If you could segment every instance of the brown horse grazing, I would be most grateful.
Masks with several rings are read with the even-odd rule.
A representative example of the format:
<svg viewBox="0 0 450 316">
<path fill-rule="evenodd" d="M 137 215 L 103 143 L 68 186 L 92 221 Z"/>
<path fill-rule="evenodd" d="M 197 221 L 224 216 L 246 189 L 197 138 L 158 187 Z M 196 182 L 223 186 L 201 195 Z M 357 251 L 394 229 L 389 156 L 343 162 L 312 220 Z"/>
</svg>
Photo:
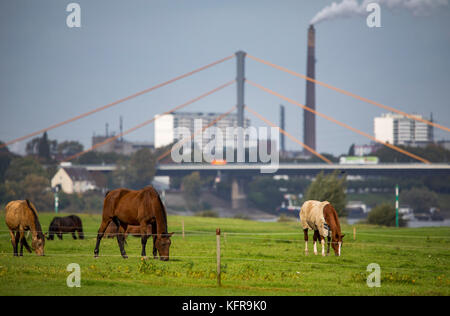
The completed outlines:
<svg viewBox="0 0 450 316">
<path fill-rule="evenodd" d="M 328 201 L 322 202 L 311 200 L 306 202 L 301 206 L 300 217 L 304 233 L 305 245 L 305 254 L 308 255 L 308 229 L 312 229 L 314 232 L 313 241 L 314 239 L 314 254 L 317 255 L 317 247 L 316 243 L 319 238 L 322 246 L 322 256 L 325 256 L 325 237 L 327 237 L 328 244 L 327 251 L 327 256 L 330 251 L 330 240 L 336 256 L 340 256 L 342 247 L 343 238 L 345 235 L 341 233 L 340 225 L 336 210 L 334 208 Z"/>
<path fill-rule="evenodd" d="M 96 246 L 94 252 L 95 257 L 98 257 L 99 251 L 99 246 L 104 233 L 111 221 L 119 227 L 121 232 L 126 232 L 128 225 L 138 225 L 140 229 L 142 249 L 141 257 L 146 257 L 146 244 L 149 236 L 148 225 L 151 224 L 154 241 L 153 255 L 156 259 L 158 251 L 162 261 L 169 261 L 169 250 L 171 243 L 170 237 L 174 234 L 167 232 L 167 218 L 166 211 L 157 191 L 153 187 L 149 186 L 141 190 L 116 189 L 107 193 L 105 197 L 103 209 L 102 222 L 98 231 Z M 124 248 L 124 234 L 119 233 L 118 229 L 117 236 L 120 251 L 123 258 L 128 258 Z"/>
<path fill-rule="evenodd" d="M 14 256 L 18 256 L 18 245 L 20 241 L 20 256 L 23 256 L 23 247 L 25 247 L 30 254 L 32 251 L 28 244 L 24 235 L 25 231 L 32 231 L 32 245 L 37 255 L 42 256 L 44 255 L 45 236 L 44 235 L 34 206 L 29 200 L 19 200 L 17 201 L 12 201 L 7 204 L 5 211 L 5 221 L 10 231 L 11 239 L 11 244 L 12 242 Z"/>
</svg>

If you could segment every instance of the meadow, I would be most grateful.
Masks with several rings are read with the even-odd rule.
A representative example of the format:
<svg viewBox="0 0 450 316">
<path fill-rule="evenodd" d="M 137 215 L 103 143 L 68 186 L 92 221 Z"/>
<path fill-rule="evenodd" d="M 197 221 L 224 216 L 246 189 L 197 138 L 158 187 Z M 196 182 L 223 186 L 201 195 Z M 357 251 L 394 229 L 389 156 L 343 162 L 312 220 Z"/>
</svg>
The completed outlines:
<svg viewBox="0 0 450 316">
<path fill-rule="evenodd" d="M 46 257 L 41 257 L 25 252 L 23 257 L 14 257 L 2 210 L 0 214 L 0 295 L 128 295 L 221 296 L 332 295 L 450 295 L 450 227 L 428 228 L 390 228 L 356 224 L 356 240 L 353 240 L 353 226 L 343 225 L 343 231 L 346 235 L 341 257 L 330 256 L 326 257 L 318 256 L 312 255 L 312 233 L 310 232 L 309 256 L 305 256 L 303 234 L 297 221 L 267 223 L 238 219 L 168 216 L 169 232 L 174 231 L 169 262 L 151 259 L 143 260 L 140 256 L 140 238 L 128 237 L 126 249 L 130 259 L 121 259 L 116 239 L 103 238 L 100 250 L 100 258 L 94 259 L 93 254 L 100 215 L 81 214 L 86 236 L 86 240 L 73 240 L 70 235 L 64 235 L 64 240 L 46 241 L 45 249 Z M 69 263 L 78 263 L 81 268 L 81 288 L 69 288 L 66 284 L 66 279 L 70 273 L 65 269 Z M 372 262 L 381 266 L 381 287 L 368 288 L 366 281 L 368 274 L 367 267 Z M 216 228 L 221 228 L 222 287 L 217 286 L 216 273 Z M 50 213 L 41 213 L 40 220 L 45 232 L 54 214 Z M 146 253 L 151 254 L 152 244 L 149 240 Z M 183 220 L 185 227 L 185 238 L 181 235 Z"/>
</svg>

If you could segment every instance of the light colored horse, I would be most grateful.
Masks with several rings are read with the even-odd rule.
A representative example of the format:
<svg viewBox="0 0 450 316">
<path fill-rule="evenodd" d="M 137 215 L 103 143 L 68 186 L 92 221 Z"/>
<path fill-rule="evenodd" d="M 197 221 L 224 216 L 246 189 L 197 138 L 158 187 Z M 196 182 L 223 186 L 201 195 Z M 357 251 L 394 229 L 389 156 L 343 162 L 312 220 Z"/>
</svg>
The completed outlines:
<svg viewBox="0 0 450 316">
<path fill-rule="evenodd" d="M 327 237 L 328 245 L 327 254 L 329 254 L 330 248 L 330 239 L 332 242 L 332 246 L 336 256 L 341 256 L 342 240 L 345 235 L 342 234 L 337 213 L 333 206 L 327 201 L 322 202 L 313 200 L 309 200 L 303 204 L 299 215 L 304 233 L 305 247 L 305 254 L 308 255 L 308 228 L 314 231 L 313 241 L 314 249 L 314 254 L 318 255 L 317 246 L 317 241 L 319 238 L 322 246 L 322 256 L 325 256 L 325 237 Z"/>
<path fill-rule="evenodd" d="M 8 203 L 5 209 L 5 221 L 10 231 L 11 240 L 14 256 L 18 256 L 18 246 L 20 242 L 20 256 L 23 256 L 23 246 L 27 249 L 31 253 L 31 249 L 28 244 L 24 235 L 26 231 L 31 231 L 32 235 L 32 246 L 38 256 L 43 256 L 44 254 L 45 237 L 42 230 L 35 207 L 29 200 L 19 200 L 17 201 L 12 201 Z"/>
</svg>

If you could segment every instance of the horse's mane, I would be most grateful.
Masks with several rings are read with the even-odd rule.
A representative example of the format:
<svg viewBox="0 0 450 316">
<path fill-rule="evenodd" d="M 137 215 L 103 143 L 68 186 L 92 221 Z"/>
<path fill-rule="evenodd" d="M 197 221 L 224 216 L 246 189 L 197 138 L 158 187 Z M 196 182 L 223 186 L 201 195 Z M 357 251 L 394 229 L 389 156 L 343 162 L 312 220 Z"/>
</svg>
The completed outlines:
<svg viewBox="0 0 450 316">
<path fill-rule="evenodd" d="M 26 202 L 29 209 L 31 210 L 35 220 L 36 232 L 37 230 L 38 237 L 42 238 L 44 237 L 40 223 L 38 217 L 36 210 L 33 208 L 29 200 L 27 199 L 26 198 Z"/>
<path fill-rule="evenodd" d="M 336 225 L 339 231 L 340 233 L 341 231 L 340 223 L 338 217 L 337 212 L 334 207 L 330 204 L 331 206 L 332 214 L 335 220 Z"/>
<path fill-rule="evenodd" d="M 162 209 L 163 219 L 164 222 L 165 232 L 163 233 L 167 233 L 167 215 L 165 207 L 159 195 L 160 194 L 157 194 L 158 200 L 160 204 Z"/>
<path fill-rule="evenodd" d="M 161 209 L 163 225 L 163 234 L 167 234 L 167 215 L 166 210 L 164 204 L 163 204 L 159 194 L 153 186 L 148 186 L 143 189 L 143 190 L 147 192 L 148 192 L 150 197 L 155 196 L 156 196 L 160 205 Z"/>
<path fill-rule="evenodd" d="M 328 213 L 327 215 L 333 220 L 339 233 L 341 233 L 341 229 L 340 224 L 338 217 L 337 212 L 330 202 L 324 206 L 324 213 Z M 330 225 L 333 223 L 327 223 Z"/>
</svg>

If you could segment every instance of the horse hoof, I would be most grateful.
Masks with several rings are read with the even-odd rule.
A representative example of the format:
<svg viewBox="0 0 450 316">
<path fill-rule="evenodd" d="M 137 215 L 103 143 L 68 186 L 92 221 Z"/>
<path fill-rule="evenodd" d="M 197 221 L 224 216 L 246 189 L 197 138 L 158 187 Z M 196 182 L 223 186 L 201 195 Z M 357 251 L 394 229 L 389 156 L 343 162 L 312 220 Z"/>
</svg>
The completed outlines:
<svg viewBox="0 0 450 316">
<path fill-rule="evenodd" d="M 126 255 L 121 256 L 124 258 L 122 259 L 128 259 L 128 256 Z"/>
</svg>

